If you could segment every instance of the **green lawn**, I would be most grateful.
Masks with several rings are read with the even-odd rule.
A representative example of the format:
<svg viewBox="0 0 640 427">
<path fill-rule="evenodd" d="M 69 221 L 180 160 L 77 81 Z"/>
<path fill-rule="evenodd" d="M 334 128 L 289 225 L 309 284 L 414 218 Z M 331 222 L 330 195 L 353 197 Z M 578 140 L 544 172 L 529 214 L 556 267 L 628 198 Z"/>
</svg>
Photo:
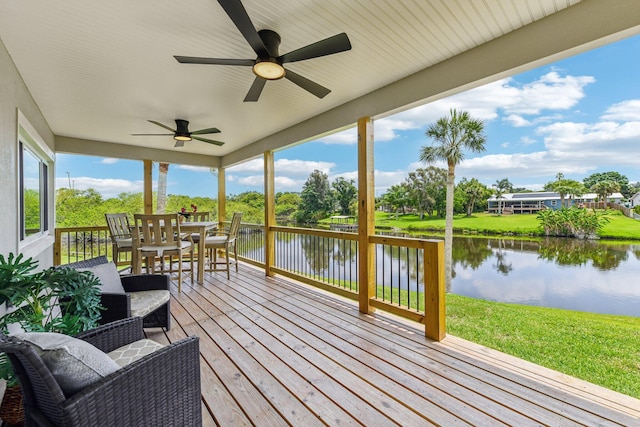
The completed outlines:
<svg viewBox="0 0 640 427">
<path fill-rule="evenodd" d="M 535 214 L 498 215 L 482 213 L 477 213 L 469 217 L 462 215 L 454 215 L 454 231 L 459 234 L 468 233 L 507 234 L 542 235 L 539 226 L 539 222 Z M 410 231 L 427 231 L 444 232 L 445 226 L 444 218 L 431 218 L 427 216 L 422 220 L 415 214 L 400 215 L 396 220 L 395 215 L 376 211 L 376 226 L 389 227 Z M 621 212 L 614 210 L 609 210 L 606 215 L 609 220 L 600 233 L 601 238 L 633 240 L 640 240 L 640 221 L 626 217 Z"/>
<path fill-rule="evenodd" d="M 447 332 L 451 334 L 529 361 L 640 399 L 640 317 L 606 315 L 485 301 L 447 293 Z"/>
</svg>

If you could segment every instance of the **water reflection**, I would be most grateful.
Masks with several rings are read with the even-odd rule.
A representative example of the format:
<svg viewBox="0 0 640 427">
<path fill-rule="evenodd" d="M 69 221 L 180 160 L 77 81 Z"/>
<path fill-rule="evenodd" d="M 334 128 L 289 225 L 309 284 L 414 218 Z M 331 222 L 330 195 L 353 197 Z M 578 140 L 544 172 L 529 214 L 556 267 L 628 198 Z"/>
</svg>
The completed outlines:
<svg viewBox="0 0 640 427">
<path fill-rule="evenodd" d="M 640 245 L 606 243 L 571 239 L 551 238 L 536 240 L 524 240 L 499 238 L 457 237 L 454 240 L 452 293 L 489 300 L 603 313 L 640 316 L 640 284 L 637 279 L 640 273 Z"/>
<path fill-rule="evenodd" d="M 489 300 L 592 312 L 640 316 L 640 245 L 607 243 L 569 239 L 549 238 L 534 240 L 524 240 L 509 238 L 453 237 L 453 276 L 451 293 Z M 280 267 L 311 276 L 337 278 L 355 289 L 357 278 L 357 242 L 279 232 L 276 240 L 277 250 L 276 264 Z M 421 258 L 416 250 L 400 250 L 396 247 L 377 245 L 377 283 L 396 289 L 421 289 Z M 422 238 L 443 238 L 439 236 L 411 235 Z M 247 252 L 260 251 L 258 247 L 252 246 Z"/>
</svg>

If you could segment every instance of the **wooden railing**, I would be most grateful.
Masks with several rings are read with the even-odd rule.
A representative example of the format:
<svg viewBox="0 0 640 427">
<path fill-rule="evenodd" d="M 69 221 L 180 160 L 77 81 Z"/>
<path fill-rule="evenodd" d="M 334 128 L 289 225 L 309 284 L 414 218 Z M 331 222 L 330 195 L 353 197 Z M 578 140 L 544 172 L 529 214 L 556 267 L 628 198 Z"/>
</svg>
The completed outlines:
<svg viewBox="0 0 640 427">
<path fill-rule="evenodd" d="M 370 276 L 374 277 L 375 290 L 367 295 L 373 295 L 369 300 L 369 305 L 424 324 L 426 336 L 438 340 L 444 338 L 444 250 L 442 241 L 372 235 L 367 239 L 375 248 L 375 259 Z M 274 243 L 274 260 L 270 271 L 303 282 L 357 301 L 362 290 L 359 275 L 358 260 L 359 244 L 358 233 L 275 226 L 270 228 Z M 102 255 L 112 258 L 111 244 L 106 227 L 57 228 L 54 259 L 56 264 L 63 264 Z M 265 269 L 265 226 L 254 224 L 242 224 L 237 241 L 239 259 Z"/>
<path fill-rule="evenodd" d="M 373 275 L 376 279 L 374 296 L 369 305 L 424 324 L 429 338 L 440 339 L 444 336 L 444 249 L 442 241 L 371 235 L 368 242 L 375 245 L 376 260 Z M 274 245 L 275 259 L 270 271 L 323 289 L 357 301 L 360 290 L 359 281 L 358 256 L 359 246 L 357 233 L 275 226 L 269 230 L 274 234 Z M 238 240 L 239 256 L 244 260 L 264 267 L 264 226 L 243 224 Z"/>
</svg>

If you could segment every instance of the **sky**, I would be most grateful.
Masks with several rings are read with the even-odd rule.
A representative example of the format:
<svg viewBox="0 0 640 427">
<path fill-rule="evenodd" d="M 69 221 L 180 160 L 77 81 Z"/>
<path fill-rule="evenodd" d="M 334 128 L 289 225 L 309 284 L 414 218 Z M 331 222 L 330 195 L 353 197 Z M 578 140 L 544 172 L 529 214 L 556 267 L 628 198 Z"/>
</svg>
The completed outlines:
<svg viewBox="0 0 640 427">
<path fill-rule="evenodd" d="M 484 121 L 486 142 L 483 153 L 466 152 L 464 160 L 456 166 L 456 180 L 476 178 L 488 187 L 506 177 L 516 187 L 539 190 L 561 172 L 567 178 L 579 181 L 596 172 L 617 171 L 633 182 L 640 181 L 640 59 L 640 35 L 630 38 L 535 69 L 381 119 L 374 121 L 374 159 L 376 196 L 381 195 L 392 185 L 401 183 L 411 170 L 429 166 L 419 161 L 420 149 L 432 143 L 424 134 L 428 126 L 448 114 L 451 108 L 468 111 L 472 117 Z M 357 137 L 355 123 L 353 128 L 320 139 L 275 152 L 275 192 L 299 191 L 313 169 L 327 173 L 331 182 L 338 177 L 355 180 L 357 176 Z M 142 162 L 62 154 L 56 155 L 56 188 L 67 187 L 78 189 L 94 188 L 106 198 L 113 197 L 122 192 L 142 192 Z M 217 197 L 216 177 L 209 169 L 171 164 L 168 176 L 168 194 Z M 263 161 L 260 157 L 225 170 L 227 194 L 232 195 L 247 191 L 263 192 Z M 154 189 L 158 171 L 154 169 Z"/>
</svg>

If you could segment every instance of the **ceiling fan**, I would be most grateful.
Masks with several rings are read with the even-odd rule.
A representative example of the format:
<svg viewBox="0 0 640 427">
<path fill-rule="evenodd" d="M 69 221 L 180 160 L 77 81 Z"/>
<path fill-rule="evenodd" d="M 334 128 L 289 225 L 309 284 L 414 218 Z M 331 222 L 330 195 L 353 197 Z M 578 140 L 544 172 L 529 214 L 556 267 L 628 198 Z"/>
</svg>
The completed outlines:
<svg viewBox="0 0 640 427">
<path fill-rule="evenodd" d="M 220 130 L 216 128 L 208 128 L 190 132 L 188 129 L 189 121 L 180 119 L 175 119 L 176 129 L 172 129 L 172 128 L 156 121 L 148 120 L 149 122 L 173 132 L 170 134 L 131 134 L 134 136 L 172 136 L 176 141 L 175 147 L 183 147 L 185 141 L 190 141 L 193 139 L 212 144 L 222 146 L 224 142 L 214 140 L 197 136 L 191 136 L 194 135 L 200 135 L 205 134 L 220 133 Z"/>
<path fill-rule="evenodd" d="M 247 66 L 251 66 L 256 77 L 243 102 L 257 102 L 267 80 L 277 80 L 284 77 L 319 98 L 326 96 L 330 90 L 311 80 L 283 67 L 283 64 L 310 59 L 346 51 L 351 49 L 351 44 L 348 37 L 344 32 L 282 55 L 278 55 L 278 48 L 281 41 L 279 34 L 266 28 L 257 32 L 240 0 L 218 0 L 218 1 L 257 55 L 257 59 L 229 59 L 180 56 L 174 56 L 179 63 Z"/>
</svg>

